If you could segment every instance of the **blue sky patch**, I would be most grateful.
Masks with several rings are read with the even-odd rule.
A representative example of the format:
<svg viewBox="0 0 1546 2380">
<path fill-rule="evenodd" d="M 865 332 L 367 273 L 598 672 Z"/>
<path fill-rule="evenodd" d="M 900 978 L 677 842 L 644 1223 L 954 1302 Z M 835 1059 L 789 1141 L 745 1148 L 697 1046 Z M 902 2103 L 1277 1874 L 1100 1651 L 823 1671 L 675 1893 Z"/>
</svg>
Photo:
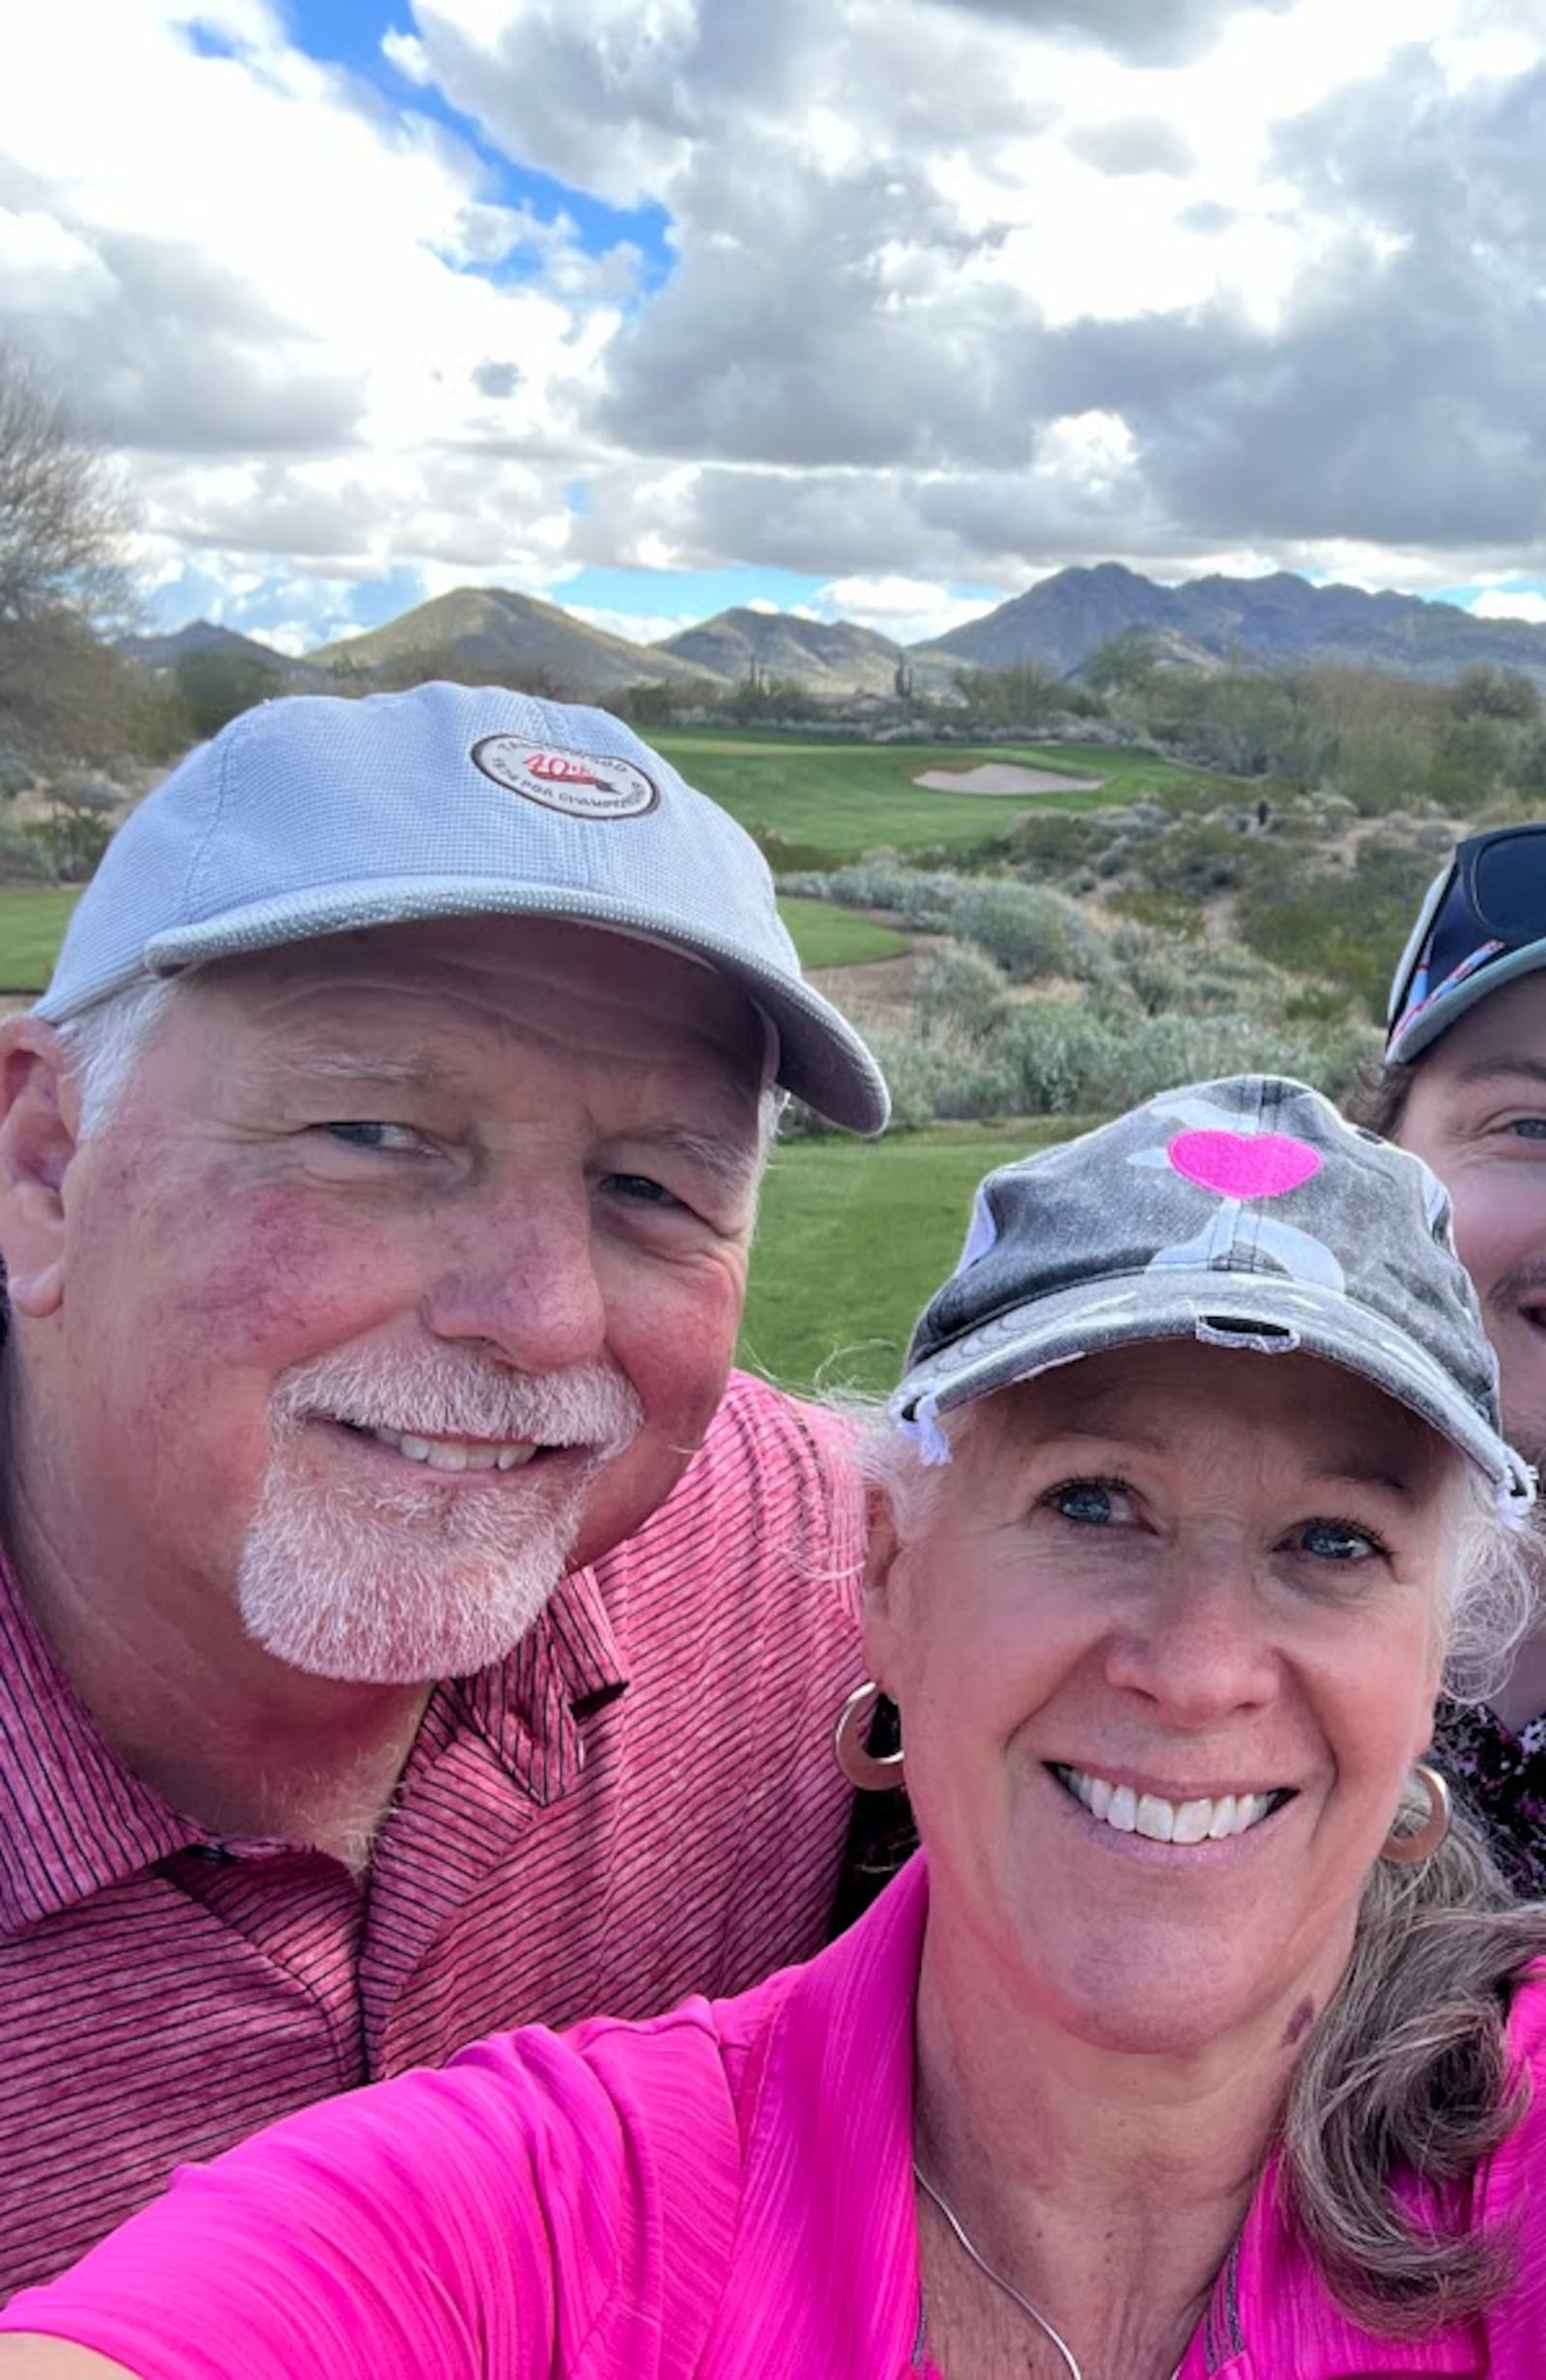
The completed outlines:
<svg viewBox="0 0 1546 2380">
<path fill-rule="evenodd" d="M 413 111 L 444 128 L 475 154 L 488 176 L 491 197 L 513 208 L 527 208 L 544 224 L 567 215 L 586 254 L 601 254 L 624 243 L 636 248 L 644 261 L 638 287 L 641 299 L 662 283 L 675 262 L 669 236 L 671 217 L 662 206 L 618 209 L 502 154 L 486 139 L 474 120 L 452 105 L 435 84 L 422 85 L 406 79 L 382 51 L 382 43 L 389 31 L 412 37 L 417 32 L 410 11 L 374 0 L 293 0 L 287 15 L 299 45 L 310 56 L 345 68 L 378 91 L 393 112 Z M 496 265 L 464 268 L 499 284 L 527 278 L 534 261 L 519 248 Z"/>
</svg>

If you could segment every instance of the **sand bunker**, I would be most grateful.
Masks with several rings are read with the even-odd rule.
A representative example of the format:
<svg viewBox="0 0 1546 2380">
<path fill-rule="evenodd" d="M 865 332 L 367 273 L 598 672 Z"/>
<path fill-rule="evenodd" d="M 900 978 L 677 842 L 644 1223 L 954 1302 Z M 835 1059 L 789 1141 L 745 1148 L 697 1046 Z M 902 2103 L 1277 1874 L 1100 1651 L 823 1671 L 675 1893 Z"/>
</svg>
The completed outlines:
<svg viewBox="0 0 1546 2380">
<path fill-rule="evenodd" d="M 1069 790 L 1094 790 L 1104 783 L 1103 779 L 1064 775 L 1045 770 L 1008 763 L 985 763 L 966 770 L 929 770 L 917 776 L 912 782 L 923 788 L 946 792 L 975 795 L 1021 795 Z"/>
</svg>

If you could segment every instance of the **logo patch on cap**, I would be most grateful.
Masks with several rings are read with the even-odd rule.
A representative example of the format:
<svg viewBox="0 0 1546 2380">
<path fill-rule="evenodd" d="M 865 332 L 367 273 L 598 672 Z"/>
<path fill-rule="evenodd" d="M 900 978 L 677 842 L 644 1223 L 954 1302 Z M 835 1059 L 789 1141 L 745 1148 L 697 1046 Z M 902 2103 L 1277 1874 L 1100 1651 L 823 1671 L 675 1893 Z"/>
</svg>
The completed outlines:
<svg viewBox="0 0 1546 2380">
<path fill-rule="evenodd" d="M 536 744 L 506 732 L 481 738 L 469 755 L 480 771 L 500 786 L 555 812 L 594 820 L 615 820 L 646 815 L 659 805 L 659 789 L 642 768 L 625 759 Z"/>
</svg>

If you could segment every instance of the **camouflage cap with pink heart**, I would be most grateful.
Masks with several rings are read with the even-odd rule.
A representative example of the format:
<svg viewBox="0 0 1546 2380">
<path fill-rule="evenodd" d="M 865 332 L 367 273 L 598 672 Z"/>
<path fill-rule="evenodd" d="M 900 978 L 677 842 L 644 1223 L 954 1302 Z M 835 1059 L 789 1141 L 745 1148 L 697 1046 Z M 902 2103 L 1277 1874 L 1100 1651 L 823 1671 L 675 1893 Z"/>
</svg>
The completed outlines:
<svg viewBox="0 0 1546 2380">
<path fill-rule="evenodd" d="M 1447 1194 L 1418 1159 L 1347 1123 L 1321 1094 L 1293 1079 L 1249 1075 L 1196 1084 L 1159 1096 L 1104 1128 L 991 1172 L 979 1188 L 961 1260 L 920 1317 L 890 1411 L 930 1459 L 949 1459 L 937 1416 L 1081 1356 L 1134 1343 L 1184 1337 L 1264 1355 L 1300 1350 L 1357 1373 L 1417 1413 L 1486 1473 L 1504 1507 L 1522 1513 L 1533 1500 L 1533 1475 L 1502 1436 L 1495 1362 L 1469 1278 L 1454 1253 Z"/>
</svg>

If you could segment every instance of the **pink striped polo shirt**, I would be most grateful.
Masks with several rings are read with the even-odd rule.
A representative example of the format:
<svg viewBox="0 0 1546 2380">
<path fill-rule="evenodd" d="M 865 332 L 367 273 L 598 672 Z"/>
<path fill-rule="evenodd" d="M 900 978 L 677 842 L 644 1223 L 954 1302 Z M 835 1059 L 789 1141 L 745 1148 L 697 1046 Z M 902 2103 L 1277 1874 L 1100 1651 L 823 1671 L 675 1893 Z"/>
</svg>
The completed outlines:
<svg viewBox="0 0 1546 2380">
<path fill-rule="evenodd" d="M 830 1419 L 737 1374 L 703 1446 L 667 1504 L 621 1549 L 567 1580 L 536 1627 L 503 1665 L 434 1690 L 363 1891 L 335 1860 L 286 1841 L 219 1840 L 131 1775 L 99 1735 L 0 1569 L 0 2296 L 59 2270 L 161 2187 L 174 2164 L 215 2154 L 266 2122 L 326 2095 L 445 2057 L 489 2030 L 533 2020 L 559 2024 L 599 2010 L 644 2016 L 692 1992 L 732 1993 L 820 1944 L 833 1899 L 850 1797 L 830 1758 L 830 1726 L 857 1675 L 861 1499 Z"/>
<path fill-rule="evenodd" d="M 0 2332 L 40 2333 L 96 2350 L 145 2380 L 938 2380 L 929 2360 L 912 2181 L 913 2014 L 928 1882 L 921 1858 L 826 1953 L 725 2006 L 697 2001 L 641 2026 L 592 2021 L 564 2040 L 534 2029 L 478 2044 L 443 2072 L 411 2076 L 302 2115 L 209 2170 L 184 2173 L 166 2197 L 61 2281 L 0 2315 Z M 1536 2085 L 1521 2122 L 1470 2181 L 1470 2216 L 1516 2248 L 1514 2281 L 1483 2316 L 1414 2341 L 1376 2337 L 1338 2310 L 1284 2214 L 1269 2165 L 1184 2358 L 1179 2380 L 1389 2380 L 1420 2372 L 1474 2380 L 1540 2380 L 1546 2333 L 1546 2192 L 1534 2185 L 1546 2147 L 1546 1981 L 1518 1993 L 1509 2027 L 1512 2055 Z"/>
</svg>

